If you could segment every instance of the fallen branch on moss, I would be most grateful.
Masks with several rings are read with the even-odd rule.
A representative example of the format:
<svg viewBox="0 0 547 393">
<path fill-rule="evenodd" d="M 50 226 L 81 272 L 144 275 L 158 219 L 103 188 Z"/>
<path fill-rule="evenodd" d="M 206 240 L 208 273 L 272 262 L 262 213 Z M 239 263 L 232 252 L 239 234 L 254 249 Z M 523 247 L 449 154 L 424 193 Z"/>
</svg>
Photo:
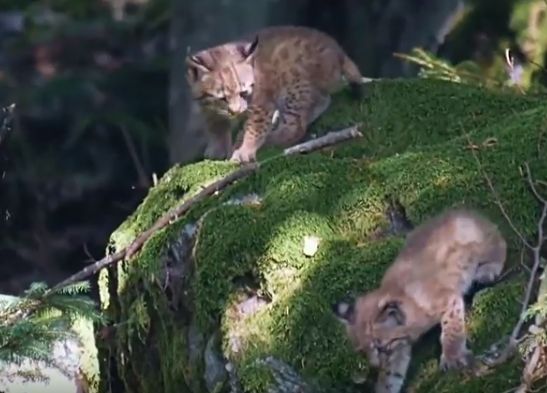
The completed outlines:
<svg viewBox="0 0 547 393">
<path fill-rule="evenodd" d="M 486 354 L 481 357 L 485 367 L 479 367 L 476 371 L 476 375 L 482 375 L 490 369 L 504 363 L 514 356 L 522 339 L 521 334 L 522 328 L 527 317 L 527 311 L 530 304 L 533 290 L 538 279 L 538 271 L 541 264 L 541 252 L 543 244 L 546 239 L 544 232 L 544 228 L 547 221 L 547 199 L 540 194 L 536 186 L 528 163 L 524 163 L 526 179 L 528 185 L 534 197 L 541 205 L 541 213 L 537 225 L 537 239 L 535 245 L 531 244 L 518 229 L 512 221 L 504 207 L 502 202 L 493 185 L 493 183 L 489 176 L 485 171 L 475 150 L 471 150 L 481 173 L 495 199 L 495 203 L 499 207 L 502 214 L 515 233 L 520 239 L 524 246 L 532 252 L 533 265 L 529 272 L 529 277 L 518 320 L 502 350 L 494 353 Z M 471 144 L 470 136 L 467 136 L 470 143 Z"/>
<path fill-rule="evenodd" d="M 218 180 L 205 187 L 201 191 L 161 217 L 150 228 L 139 235 L 129 246 L 90 265 L 61 282 L 52 288 L 53 291 L 70 284 L 86 279 L 100 271 L 101 269 L 125 259 L 129 259 L 137 253 L 148 239 L 156 232 L 177 221 L 181 216 L 187 212 L 198 203 L 224 189 L 236 181 L 249 176 L 257 171 L 260 166 L 272 160 L 291 155 L 307 153 L 319 150 L 325 147 L 333 146 L 352 139 L 362 137 L 362 133 L 358 130 L 359 124 L 339 131 L 330 132 L 323 136 L 305 142 L 286 149 L 281 154 L 268 158 L 261 163 L 255 162 L 244 165 Z"/>
<path fill-rule="evenodd" d="M 318 138 L 310 140 L 300 144 L 295 145 L 284 150 L 283 153 L 284 156 L 307 153 L 321 149 L 325 147 L 332 146 L 351 139 L 362 137 L 362 135 L 358 129 L 359 125 L 358 125 L 339 131 L 330 132 Z"/>
</svg>

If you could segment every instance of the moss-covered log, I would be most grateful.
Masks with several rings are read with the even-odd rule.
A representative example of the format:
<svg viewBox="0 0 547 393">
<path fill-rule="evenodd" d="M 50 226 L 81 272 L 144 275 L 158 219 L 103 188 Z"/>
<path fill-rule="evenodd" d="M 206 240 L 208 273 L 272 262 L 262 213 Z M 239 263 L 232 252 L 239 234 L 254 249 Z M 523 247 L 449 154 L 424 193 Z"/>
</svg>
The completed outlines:
<svg viewBox="0 0 547 393">
<path fill-rule="evenodd" d="M 493 92 L 446 82 L 423 80 L 397 80 L 372 83 L 366 100 L 357 103 L 341 92 L 328 112 L 312 128 L 317 134 L 362 122 L 365 138 L 324 152 L 270 160 L 257 173 L 194 208 L 187 217 L 157 233 L 131 261 L 100 275 L 102 303 L 117 323 L 112 348 L 118 371 L 128 392 L 203 392 L 230 388 L 224 366 L 227 360 L 245 392 L 265 392 L 274 381 L 270 368 L 256 361 L 271 356 L 291 367 L 311 385 L 338 392 L 363 390 L 357 383 L 368 371 L 365 359 L 353 353 L 341 327 L 330 312 L 330 305 L 349 292 L 357 292 L 373 288 L 403 243 L 402 235 L 375 236 L 390 224 L 385 212 L 392 201 L 400 202 L 411 222 L 417 223 L 447 207 L 462 203 L 478 208 L 498 224 L 510 242 L 510 262 L 518 266 L 520 246 L 499 211 L 470 150 L 468 135 L 516 226 L 528 237 L 534 234 L 539 209 L 518 169 L 527 160 L 536 178 L 547 180 L 547 134 L 545 130 L 547 104 L 543 98 Z M 205 161 L 169 170 L 136 211 L 111 237 L 111 250 L 119 250 L 173 206 L 196 193 L 203 186 L 234 169 L 231 163 Z M 436 338 L 418 346 L 408 382 L 409 392 L 467 392 L 498 393 L 519 384 L 518 360 L 501 367 L 498 371 L 480 379 L 440 373 L 437 368 L 439 349 Z M 523 290 L 523 275 L 518 275 L 476 296 L 469 317 L 472 350 L 479 352 L 510 331 L 518 316 L 519 299 Z M 305 256 L 302 246 L 307 235 L 319 238 L 319 248 L 313 256 Z"/>
</svg>

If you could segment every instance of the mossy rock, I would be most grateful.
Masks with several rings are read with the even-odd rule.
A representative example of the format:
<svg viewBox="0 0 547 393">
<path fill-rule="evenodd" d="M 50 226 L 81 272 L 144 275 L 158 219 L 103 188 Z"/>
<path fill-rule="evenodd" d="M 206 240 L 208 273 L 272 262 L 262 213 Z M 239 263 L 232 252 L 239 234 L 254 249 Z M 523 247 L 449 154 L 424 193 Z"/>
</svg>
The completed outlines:
<svg viewBox="0 0 547 393">
<path fill-rule="evenodd" d="M 234 365 L 245 392 L 265 392 L 272 376 L 254 361 L 270 355 L 289 364 L 307 380 L 332 391 L 358 391 L 363 388 L 353 384 L 352 375 L 368 372 L 366 360 L 352 351 L 342 329 L 330 311 L 330 305 L 349 292 L 365 291 L 374 287 L 403 244 L 402 235 L 372 240 L 371 234 L 387 225 L 385 210 L 393 198 L 403 205 L 410 220 L 416 224 L 447 207 L 462 204 L 477 208 L 498 224 L 510 243 L 511 264 L 519 250 L 518 242 L 500 213 L 472 152 L 477 154 L 483 171 L 488 174 L 514 223 L 527 236 L 533 236 L 539 207 L 530 193 L 519 169 L 527 161 L 535 178 L 547 180 L 547 135 L 544 130 L 547 104 L 541 97 L 521 96 L 439 81 L 410 79 L 377 82 L 368 86 L 367 99 L 353 102 L 344 91 L 336 96 L 329 111 L 314 125 L 312 132 L 319 134 L 360 122 L 365 137 L 327 151 L 270 160 L 255 174 L 195 207 L 185 218 L 154 235 L 136 257 L 116 270 L 102 273 L 100 281 L 102 304 L 119 324 L 113 350 L 127 392 L 205 391 L 203 354 L 196 355 L 195 347 L 219 329 L 223 353 Z M 170 169 L 138 209 L 111 237 L 111 250 L 119 250 L 169 209 L 197 192 L 200 188 L 235 169 L 233 163 L 204 161 Z M 437 371 L 438 345 L 425 344 L 417 348 L 407 387 L 412 392 L 464 392 L 499 393 L 519 384 L 519 366 L 514 362 L 479 380 Z M 502 284 L 486 290 L 476 297 L 469 315 L 471 347 L 476 351 L 483 350 L 510 330 L 516 319 L 524 280 L 518 274 Z M 254 290 L 268 301 L 256 313 L 247 315 L 236 312 L 244 281 Z M 184 291 L 165 290 L 169 269 L 173 270 L 173 253 L 193 261 L 176 277 Z M 304 237 L 317 236 L 320 240 L 317 253 L 310 257 L 303 254 Z M 254 192 L 261 198 L 258 204 L 229 204 L 225 202 Z M 201 217 L 190 252 L 181 240 L 193 236 L 187 228 Z M 275 150 L 261 152 L 261 156 L 270 156 Z"/>
</svg>

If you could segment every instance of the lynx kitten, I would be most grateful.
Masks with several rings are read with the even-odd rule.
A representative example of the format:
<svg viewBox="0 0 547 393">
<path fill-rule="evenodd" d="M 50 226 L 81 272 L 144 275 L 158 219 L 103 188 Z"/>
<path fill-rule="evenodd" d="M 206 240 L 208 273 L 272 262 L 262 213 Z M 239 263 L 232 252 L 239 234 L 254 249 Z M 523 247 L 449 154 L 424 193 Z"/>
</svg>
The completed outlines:
<svg viewBox="0 0 547 393">
<path fill-rule="evenodd" d="M 442 353 L 439 366 L 444 370 L 469 366 L 472 359 L 472 352 L 467 348 L 464 315 L 464 295 L 474 283 L 493 283 L 500 274 L 506 260 L 506 242 L 494 224 L 474 211 L 463 209 L 451 209 L 424 223 L 409 234 L 405 246 L 385 273 L 379 288 L 360 296 L 353 303 L 339 302 L 333 308 L 339 319 L 345 324 L 347 333 L 356 350 L 365 353 L 371 365 L 380 369 L 375 389 L 375 393 L 397 393 L 401 390 L 410 360 L 411 346 L 421 335 L 440 322 L 442 331 L 441 335 Z"/>
<path fill-rule="evenodd" d="M 353 85 L 360 85 L 365 81 L 357 67 L 333 38 L 317 30 L 294 26 L 265 27 L 250 38 L 245 38 L 203 50 L 187 57 L 187 79 L 195 101 L 199 103 L 208 128 L 209 142 L 205 152 L 205 158 L 224 159 L 230 157 L 233 161 L 248 162 L 256 159 L 256 153 L 265 143 L 284 147 L 300 141 L 304 136 L 308 125 L 320 116 L 330 105 L 330 94 L 342 88 L 346 81 Z M 232 146 L 231 129 L 244 114 L 246 118 L 242 132 L 238 136 L 235 152 Z"/>
</svg>

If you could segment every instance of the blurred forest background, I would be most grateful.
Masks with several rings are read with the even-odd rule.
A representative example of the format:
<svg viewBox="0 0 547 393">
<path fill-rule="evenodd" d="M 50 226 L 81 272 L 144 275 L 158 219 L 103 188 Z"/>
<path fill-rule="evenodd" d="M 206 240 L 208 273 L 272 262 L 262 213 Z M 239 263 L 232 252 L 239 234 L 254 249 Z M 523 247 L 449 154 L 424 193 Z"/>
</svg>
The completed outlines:
<svg viewBox="0 0 547 393">
<path fill-rule="evenodd" d="M 544 87 L 547 82 L 545 70 L 547 43 L 547 1 L 541 0 L 156 0 L 0 0 L 0 107 L 17 104 L 14 126 L 8 135 L 0 135 L 0 293 L 18 294 L 33 281 L 57 282 L 95 258 L 103 257 L 109 234 L 134 210 L 154 181 L 172 165 L 199 159 L 203 148 L 199 118 L 191 112 L 184 76 L 184 57 L 189 49 L 195 50 L 227 40 L 247 31 L 274 24 L 297 24 L 315 27 L 330 33 L 339 41 L 368 77 L 410 77 L 424 74 L 416 63 L 405 61 L 393 53 L 411 53 L 415 47 L 426 51 L 413 53 L 422 59 L 424 67 L 437 72 L 434 76 L 495 86 L 497 81 L 508 79 L 504 51 L 509 47 L 520 65 L 510 77 L 525 89 Z"/>
</svg>

